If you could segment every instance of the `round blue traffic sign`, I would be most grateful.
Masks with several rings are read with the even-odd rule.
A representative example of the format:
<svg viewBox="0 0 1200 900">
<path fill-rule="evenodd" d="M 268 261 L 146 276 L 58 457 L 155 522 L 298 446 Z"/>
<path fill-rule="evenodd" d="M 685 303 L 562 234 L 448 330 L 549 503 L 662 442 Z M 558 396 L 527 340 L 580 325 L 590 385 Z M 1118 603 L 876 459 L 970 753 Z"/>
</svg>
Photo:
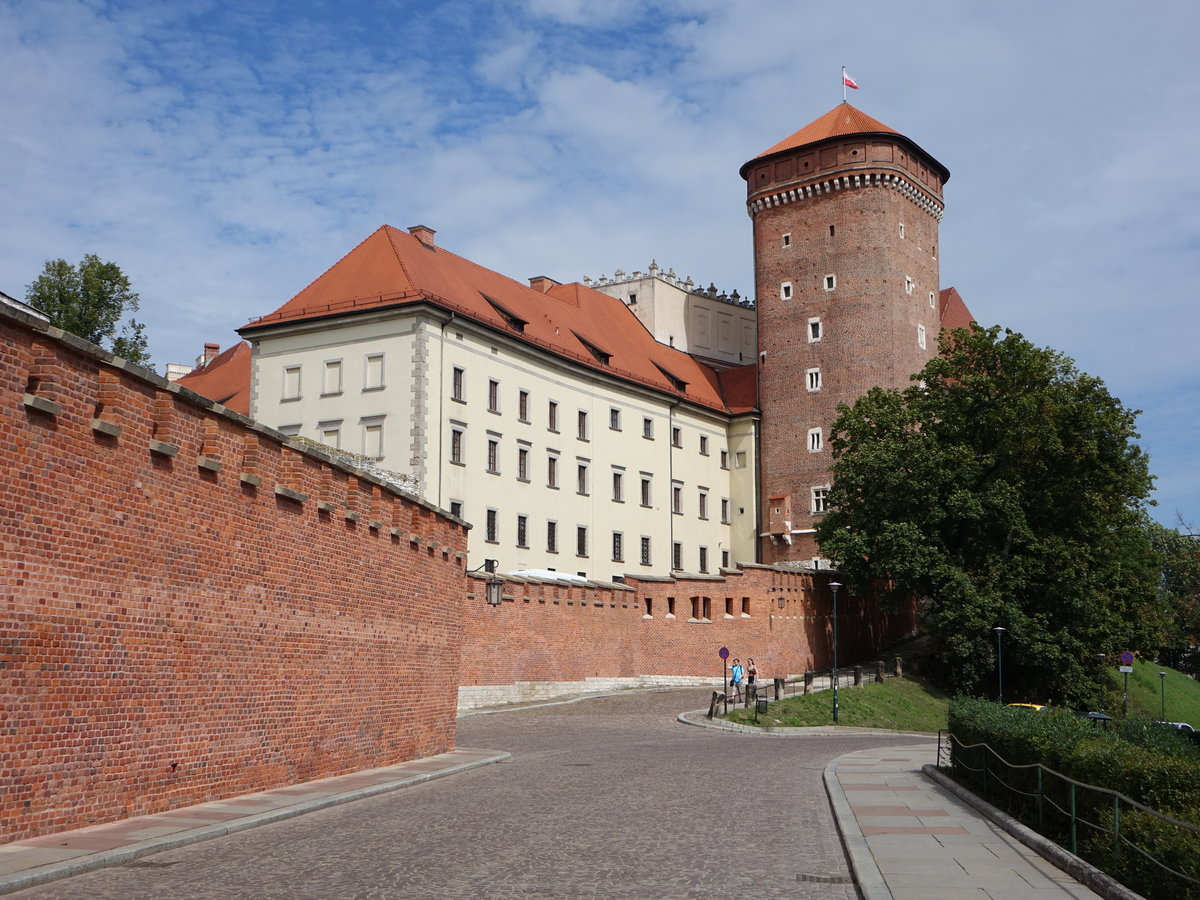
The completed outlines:
<svg viewBox="0 0 1200 900">
<path fill-rule="evenodd" d="M 1122 665 L 1132 665 L 1134 661 L 1134 654 L 1130 651 L 1123 651 L 1120 657 Z"/>
<path fill-rule="evenodd" d="M 722 647 L 719 651 L 719 655 L 721 659 L 726 660 L 730 655 L 730 650 L 726 647 Z"/>
</svg>

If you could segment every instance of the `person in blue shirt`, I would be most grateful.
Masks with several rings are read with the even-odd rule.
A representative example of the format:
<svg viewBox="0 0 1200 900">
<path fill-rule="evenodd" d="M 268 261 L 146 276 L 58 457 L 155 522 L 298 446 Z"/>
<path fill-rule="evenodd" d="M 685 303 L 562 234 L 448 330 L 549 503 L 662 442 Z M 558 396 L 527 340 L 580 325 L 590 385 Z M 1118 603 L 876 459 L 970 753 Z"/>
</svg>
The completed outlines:
<svg viewBox="0 0 1200 900">
<path fill-rule="evenodd" d="M 742 680 L 744 676 L 744 669 L 740 662 L 740 659 L 734 658 L 731 670 L 730 687 L 735 697 L 736 701 L 740 702 L 742 698 Z"/>
</svg>

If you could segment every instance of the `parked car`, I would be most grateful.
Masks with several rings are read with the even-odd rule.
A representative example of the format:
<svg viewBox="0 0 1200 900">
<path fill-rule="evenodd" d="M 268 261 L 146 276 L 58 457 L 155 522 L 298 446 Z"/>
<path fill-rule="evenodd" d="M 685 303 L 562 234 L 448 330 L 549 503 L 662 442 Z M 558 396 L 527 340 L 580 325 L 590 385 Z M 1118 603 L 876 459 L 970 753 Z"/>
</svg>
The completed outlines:
<svg viewBox="0 0 1200 900">
<path fill-rule="evenodd" d="M 1079 717 L 1087 719 L 1101 725 L 1107 726 L 1109 722 L 1113 721 L 1113 717 L 1102 712 L 1077 710 L 1075 713 Z"/>
<path fill-rule="evenodd" d="M 1045 712 L 1050 708 L 1045 705 L 1033 703 L 1019 703 L 1009 703 L 1005 705 L 1008 707 L 1021 708 L 1028 709 L 1039 712 Z"/>
<path fill-rule="evenodd" d="M 1182 722 L 1175 722 L 1155 721 L 1153 724 L 1171 727 L 1187 734 L 1191 734 L 1195 733 L 1195 729 L 1188 723 Z"/>
</svg>

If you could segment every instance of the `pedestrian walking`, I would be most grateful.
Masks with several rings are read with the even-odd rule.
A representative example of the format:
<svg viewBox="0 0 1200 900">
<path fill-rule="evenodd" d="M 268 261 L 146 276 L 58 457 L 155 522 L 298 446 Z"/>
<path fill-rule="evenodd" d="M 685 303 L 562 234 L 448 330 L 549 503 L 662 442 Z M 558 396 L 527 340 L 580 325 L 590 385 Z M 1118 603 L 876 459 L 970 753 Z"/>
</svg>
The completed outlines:
<svg viewBox="0 0 1200 900">
<path fill-rule="evenodd" d="M 747 681 L 748 686 L 747 691 L 749 697 L 757 699 L 757 695 L 758 669 L 753 658 L 748 658 L 746 667 Z"/>
<path fill-rule="evenodd" d="M 742 697 L 742 680 L 744 676 L 744 668 L 738 658 L 734 658 L 731 670 L 731 674 L 730 685 L 737 701 L 741 701 Z"/>
</svg>

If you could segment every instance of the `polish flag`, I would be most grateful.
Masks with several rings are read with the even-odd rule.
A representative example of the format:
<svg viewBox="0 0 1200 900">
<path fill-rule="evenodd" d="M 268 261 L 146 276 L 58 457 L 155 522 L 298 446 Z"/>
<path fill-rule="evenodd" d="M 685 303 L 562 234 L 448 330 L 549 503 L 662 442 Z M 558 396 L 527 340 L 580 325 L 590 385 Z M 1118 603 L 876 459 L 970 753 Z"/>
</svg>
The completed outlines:
<svg viewBox="0 0 1200 900">
<path fill-rule="evenodd" d="M 843 70 L 843 84 L 852 89 L 858 90 L 859 86 L 853 78 Z"/>
</svg>

